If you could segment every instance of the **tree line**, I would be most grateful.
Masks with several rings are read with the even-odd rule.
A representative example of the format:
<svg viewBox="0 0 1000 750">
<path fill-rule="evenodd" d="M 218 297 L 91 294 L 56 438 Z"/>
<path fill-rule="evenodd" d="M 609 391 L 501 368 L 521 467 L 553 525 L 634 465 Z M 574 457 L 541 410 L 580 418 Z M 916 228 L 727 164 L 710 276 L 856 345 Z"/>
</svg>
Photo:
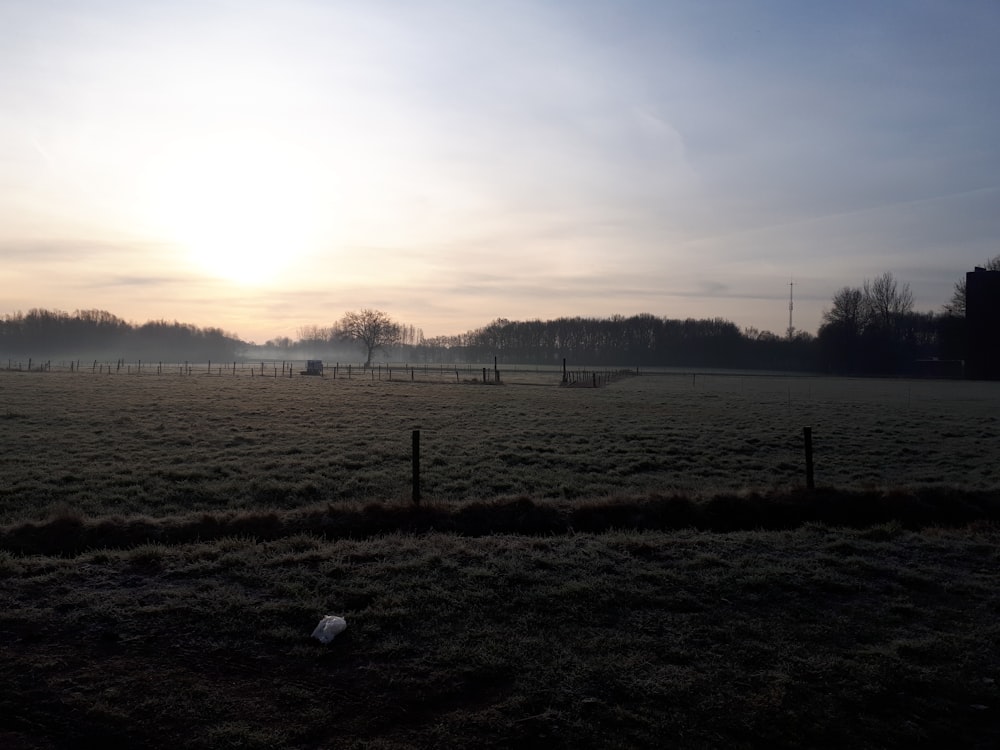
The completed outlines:
<svg viewBox="0 0 1000 750">
<path fill-rule="evenodd" d="M 428 363 L 486 362 L 495 357 L 501 363 L 557 364 L 563 359 L 590 365 L 669 366 L 794 370 L 870 375 L 959 374 L 960 366 L 936 367 L 967 358 L 965 307 L 966 286 L 964 277 L 956 282 L 953 297 L 941 312 L 916 312 L 910 287 L 887 272 L 856 287 L 844 287 L 835 293 L 817 336 L 791 330 L 784 337 L 751 328 L 739 330 L 733 322 L 719 318 L 678 320 L 646 314 L 605 318 L 567 317 L 550 320 L 513 321 L 502 318 L 463 334 L 407 341 L 392 335 L 391 318 L 385 321 L 390 334 L 374 343 L 370 338 L 354 335 L 347 319 L 334 329 L 349 339 L 365 338 L 369 362 L 374 349 L 383 348 L 387 356 Z M 1000 271 L 1000 254 L 983 265 L 987 270 Z"/>
<path fill-rule="evenodd" d="M 306 357 L 344 356 L 346 351 L 362 355 L 367 366 L 378 352 L 386 360 L 425 364 L 453 364 L 497 361 L 502 364 L 559 365 L 564 358 L 573 363 L 600 366 L 671 366 L 730 367 L 802 370 L 815 368 L 813 337 L 803 332 L 790 340 L 753 329 L 740 330 L 733 322 L 721 318 L 681 320 L 657 317 L 648 313 L 607 318 L 565 317 L 552 320 L 513 321 L 500 318 L 485 326 L 456 335 L 425 338 L 419 329 L 395 322 L 387 313 L 365 308 L 358 312 L 348 312 L 338 323 L 325 327 L 301 327 L 299 340 L 279 339 L 268 341 L 258 353 Z"/>
<path fill-rule="evenodd" d="M 175 321 L 155 320 L 140 324 L 130 323 L 104 310 L 78 310 L 71 314 L 56 310 L 33 309 L 26 313 L 7 314 L 0 322 L 0 352 L 7 357 L 93 359 L 124 358 L 154 361 L 219 361 L 234 360 L 239 357 L 245 345 L 238 337 L 213 327 L 201 328 Z"/>
<path fill-rule="evenodd" d="M 676 366 L 805 369 L 812 367 L 810 348 L 812 337 L 806 333 L 789 340 L 751 329 L 741 331 L 733 322 L 721 318 L 701 319 L 673 319 L 645 313 L 631 316 L 593 317 L 564 317 L 551 320 L 514 321 L 498 319 L 485 326 L 457 336 L 438 337 L 426 341 L 416 352 L 436 362 L 487 361 L 496 356 L 501 363 L 558 364 L 565 358 L 571 362 L 599 366 Z"/>
<path fill-rule="evenodd" d="M 921 366 L 934 360 L 957 361 L 967 359 L 967 325 L 965 317 L 966 282 L 964 278 L 956 282 L 953 297 L 941 312 L 919 312 L 914 309 L 914 298 L 908 284 L 899 282 L 890 271 L 872 279 L 865 279 L 861 286 L 844 286 L 833 295 L 831 307 L 825 313 L 816 340 L 821 370 L 839 373 L 868 374 L 912 374 L 921 372 Z M 1000 255 L 985 264 L 987 270 L 1000 271 Z"/>
<path fill-rule="evenodd" d="M 648 314 L 514 321 L 502 318 L 462 334 L 425 338 L 420 328 L 399 322 L 383 311 L 370 309 L 348 312 L 331 326 L 302 326 L 297 340 L 278 338 L 256 347 L 216 328 L 201 328 L 176 322 L 152 321 L 137 326 L 100 309 L 68 313 L 38 309 L 6 316 L 0 323 L 0 353 L 8 356 L 95 358 L 118 357 L 167 361 L 221 361 L 250 357 L 353 359 L 360 355 L 367 367 L 378 353 L 387 360 L 424 364 L 484 363 L 558 365 L 565 359 L 577 365 L 650 367 L 695 367 L 815 371 L 848 374 L 912 374 L 920 371 L 921 361 L 966 359 L 965 278 L 956 283 L 953 297 L 941 312 L 916 312 L 910 287 L 887 272 L 858 286 L 846 286 L 836 291 L 816 336 L 803 332 L 781 336 L 752 328 L 741 329 L 727 319 L 674 319 Z M 985 265 L 987 269 L 1000 271 L 1000 254 Z"/>
</svg>

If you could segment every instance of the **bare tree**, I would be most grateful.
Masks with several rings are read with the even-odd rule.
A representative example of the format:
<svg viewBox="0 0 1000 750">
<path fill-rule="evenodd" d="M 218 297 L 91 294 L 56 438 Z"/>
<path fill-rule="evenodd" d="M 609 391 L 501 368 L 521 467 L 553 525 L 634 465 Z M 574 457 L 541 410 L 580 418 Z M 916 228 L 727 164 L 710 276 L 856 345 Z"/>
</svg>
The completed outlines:
<svg viewBox="0 0 1000 750">
<path fill-rule="evenodd" d="M 861 288 L 845 286 L 836 292 L 832 300 L 833 304 L 831 309 L 823 313 L 824 322 L 829 325 L 836 325 L 849 335 L 859 335 L 869 323 L 871 311 L 866 299 L 866 293 Z"/>
<path fill-rule="evenodd" d="M 956 282 L 954 292 L 951 301 L 944 306 L 945 312 L 950 315 L 960 317 L 964 317 L 966 313 L 966 300 L 967 296 L 966 283 L 964 276 L 960 281 Z M 985 263 L 982 267 L 991 271 L 1000 271 L 1000 255 L 997 255 Z"/>
<path fill-rule="evenodd" d="M 313 325 L 303 325 L 297 329 L 298 344 L 308 346 L 321 346 L 327 344 L 331 339 L 334 332 L 332 328 Z"/>
<path fill-rule="evenodd" d="M 863 290 L 865 301 L 870 310 L 873 322 L 886 329 L 893 329 L 901 318 L 913 310 L 913 296 L 908 284 L 899 285 L 890 272 L 886 272 L 872 280 L 865 279 Z"/>
<path fill-rule="evenodd" d="M 340 333 L 348 338 L 361 342 L 367 348 L 367 356 L 364 367 L 370 367 L 373 353 L 377 349 L 393 345 L 399 341 L 402 327 L 385 313 L 381 311 L 365 308 L 358 312 L 347 312 L 341 320 L 338 326 Z"/>
</svg>

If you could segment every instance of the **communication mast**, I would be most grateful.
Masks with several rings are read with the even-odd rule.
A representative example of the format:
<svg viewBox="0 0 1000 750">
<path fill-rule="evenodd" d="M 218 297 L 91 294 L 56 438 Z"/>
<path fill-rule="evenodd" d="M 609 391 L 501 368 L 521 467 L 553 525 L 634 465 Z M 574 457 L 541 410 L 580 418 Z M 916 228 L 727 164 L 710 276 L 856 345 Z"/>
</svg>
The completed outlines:
<svg viewBox="0 0 1000 750">
<path fill-rule="evenodd" d="M 789 313 L 789 319 L 787 331 L 787 336 L 790 341 L 794 336 L 793 316 L 794 300 L 794 282 L 791 280 L 789 285 L 790 289 L 789 303 L 788 307 Z"/>
</svg>

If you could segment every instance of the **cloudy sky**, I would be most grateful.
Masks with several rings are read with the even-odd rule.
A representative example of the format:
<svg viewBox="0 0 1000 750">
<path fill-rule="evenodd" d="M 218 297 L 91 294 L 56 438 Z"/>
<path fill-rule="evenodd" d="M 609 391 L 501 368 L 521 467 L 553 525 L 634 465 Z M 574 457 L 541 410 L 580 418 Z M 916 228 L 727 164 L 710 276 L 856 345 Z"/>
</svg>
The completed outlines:
<svg viewBox="0 0 1000 750">
<path fill-rule="evenodd" d="M 939 310 L 964 272 L 1000 252 L 1000 4 L 993 0 L 876 0 L 806 3 L 795 0 L 426 0 L 0 0 L 0 315 L 28 309 L 103 309 L 134 322 L 163 318 L 219 327 L 256 342 L 335 321 L 347 310 L 375 306 L 431 335 L 461 333 L 498 317 L 516 319 L 649 313 L 674 318 L 714 316 L 783 334 L 788 322 L 789 281 L 795 280 L 795 326 L 814 333 L 834 291 L 888 271 L 911 286 L 919 310 Z"/>
</svg>

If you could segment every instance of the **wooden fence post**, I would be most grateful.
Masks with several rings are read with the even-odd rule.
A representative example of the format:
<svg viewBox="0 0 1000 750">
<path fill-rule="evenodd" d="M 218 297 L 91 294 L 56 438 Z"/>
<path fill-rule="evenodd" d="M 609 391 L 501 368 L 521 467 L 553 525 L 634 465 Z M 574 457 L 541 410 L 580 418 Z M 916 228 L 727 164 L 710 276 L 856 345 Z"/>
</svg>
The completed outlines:
<svg viewBox="0 0 1000 750">
<path fill-rule="evenodd" d="M 811 427 L 803 427 L 804 437 L 805 452 L 806 464 L 806 484 L 808 490 L 814 490 L 813 452 L 812 443 L 812 432 Z"/>
<path fill-rule="evenodd" d="M 420 430 L 412 430 L 412 500 L 415 506 L 420 504 L 420 461 L 419 457 L 420 439 Z"/>
</svg>

